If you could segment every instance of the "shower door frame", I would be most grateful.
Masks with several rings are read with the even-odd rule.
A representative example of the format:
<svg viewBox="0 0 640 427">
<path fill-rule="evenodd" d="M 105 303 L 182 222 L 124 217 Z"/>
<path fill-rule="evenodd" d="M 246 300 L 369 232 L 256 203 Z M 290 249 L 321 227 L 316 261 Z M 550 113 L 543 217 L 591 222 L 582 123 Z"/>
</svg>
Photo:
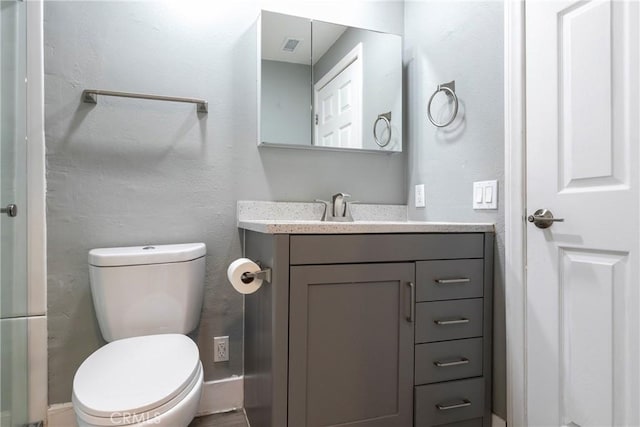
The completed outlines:
<svg viewBox="0 0 640 427">
<path fill-rule="evenodd" d="M 20 239 L 26 242 L 26 251 L 20 253 L 25 271 L 20 285 L 25 291 L 25 306 L 21 305 L 18 311 L 1 320 L 8 333 L 9 357 L 16 360 L 8 364 L 8 369 L 16 369 L 6 373 L 14 379 L 8 382 L 10 393 L 20 393 L 20 399 L 28 399 L 21 408 L 15 408 L 13 400 L 9 400 L 8 417 L 13 418 L 12 410 L 17 410 L 15 422 L 32 422 L 46 420 L 48 407 L 47 386 L 47 324 L 46 277 L 45 159 L 44 126 L 43 4 L 43 0 L 13 0 L 21 3 L 23 24 L 26 38 L 24 47 L 19 45 L 21 61 L 25 61 L 26 69 L 18 77 L 19 87 L 25 87 L 24 102 L 16 103 L 25 110 L 20 112 L 25 118 L 20 130 L 21 138 L 10 142 L 14 144 L 26 144 L 19 149 L 24 153 L 19 161 L 26 166 L 26 173 L 18 178 L 22 181 L 22 205 L 18 205 L 18 213 L 26 224 L 26 230 L 22 229 Z M 18 199 L 10 198 L 6 203 Z"/>
<path fill-rule="evenodd" d="M 30 0 L 26 1 L 27 29 L 27 109 L 26 113 L 27 133 L 27 209 L 22 211 L 27 211 L 27 324 L 28 366 L 28 415 L 30 421 L 46 420 L 48 406 L 47 385 L 47 322 L 46 261 L 45 150 L 44 123 L 44 72 L 43 39 L 43 0 Z"/>
</svg>

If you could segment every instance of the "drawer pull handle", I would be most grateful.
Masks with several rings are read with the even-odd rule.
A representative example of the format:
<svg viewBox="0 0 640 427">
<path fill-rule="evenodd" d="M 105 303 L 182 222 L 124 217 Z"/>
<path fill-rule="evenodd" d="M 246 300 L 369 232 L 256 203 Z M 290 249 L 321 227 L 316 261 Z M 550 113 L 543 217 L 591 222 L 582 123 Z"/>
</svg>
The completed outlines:
<svg viewBox="0 0 640 427">
<path fill-rule="evenodd" d="M 469 359 L 465 358 L 461 358 L 457 360 L 448 361 L 442 362 L 444 361 L 435 361 L 434 364 L 437 367 L 450 367 L 454 366 L 463 365 L 470 363 Z"/>
<path fill-rule="evenodd" d="M 442 285 L 451 284 L 455 284 L 468 283 L 472 280 L 468 278 L 457 278 L 453 279 L 435 279 L 436 284 L 444 284 Z"/>
<path fill-rule="evenodd" d="M 469 400 L 465 399 L 458 403 L 448 404 L 437 404 L 435 405 L 438 410 L 443 411 L 462 408 L 471 406 L 471 402 Z"/>
<path fill-rule="evenodd" d="M 470 322 L 470 320 L 466 318 L 457 318 L 459 319 L 439 320 L 435 320 L 434 323 L 438 325 L 448 325 L 465 324 Z"/>
</svg>

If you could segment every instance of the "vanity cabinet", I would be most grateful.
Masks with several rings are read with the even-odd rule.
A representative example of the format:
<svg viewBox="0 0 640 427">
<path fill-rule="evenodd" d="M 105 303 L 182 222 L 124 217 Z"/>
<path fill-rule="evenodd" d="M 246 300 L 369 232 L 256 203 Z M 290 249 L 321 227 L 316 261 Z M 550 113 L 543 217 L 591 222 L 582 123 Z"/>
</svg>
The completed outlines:
<svg viewBox="0 0 640 427">
<path fill-rule="evenodd" d="M 269 234 L 244 230 L 245 255 L 272 269 L 272 281 L 245 298 L 245 408 L 252 427 L 356 426 L 361 427 L 490 426 L 491 402 L 491 310 L 493 271 L 493 233 L 294 234 Z"/>
<path fill-rule="evenodd" d="M 410 426 L 413 418 L 412 400 L 413 376 L 413 325 L 409 317 L 411 300 L 408 284 L 414 282 L 415 268 L 413 263 L 318 265 L 296 266 L 290 267 L 289 350 L 289 426 L 330 426 L 334 425 L 366 427 Z"/>
</svg>

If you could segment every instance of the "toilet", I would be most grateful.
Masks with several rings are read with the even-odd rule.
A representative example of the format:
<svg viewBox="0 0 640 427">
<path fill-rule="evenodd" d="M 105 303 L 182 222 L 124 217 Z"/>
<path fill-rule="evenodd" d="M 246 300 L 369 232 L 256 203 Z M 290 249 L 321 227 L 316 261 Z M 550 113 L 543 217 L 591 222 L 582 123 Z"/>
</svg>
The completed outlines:
<svg viewBox="0 0 640 427">
<path fill-rule="evenodd" d="M 185 335 L 197 328 L 203 300 L 206 246 L 202 243 L 94 249 L 89 252 L 89 265 L 91 292 L 101 333 L 108 343 L 89 356 L 77 370 L 73 382 L 72 402 L 79 427 L 112 426 L 158 426 L 187 427 L 197 412 L 203 384 L 203 370 L 197 345 Z"/>
</svg>

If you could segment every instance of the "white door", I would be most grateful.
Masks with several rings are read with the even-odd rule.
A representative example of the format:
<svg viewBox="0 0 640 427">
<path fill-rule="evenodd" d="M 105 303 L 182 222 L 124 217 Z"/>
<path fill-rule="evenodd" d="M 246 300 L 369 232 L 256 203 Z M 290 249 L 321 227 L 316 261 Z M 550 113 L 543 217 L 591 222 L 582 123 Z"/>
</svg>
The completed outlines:
<svg viewBox="0 0 640 427">
<path fill-rule="evenodd" d="M 637 1 L 527 1 L 526 5 L 526 66 L 527 214 L 542 208 L 549 209 L 555 217 L 565 219 L 543 230 L 531 223 L 527 224 L 526 351 L 526 399 L 529 426 L 640 426 L 639 359 L 639 222 L 639 107 L 640 87 L 638 73 L 640 13 Z"/>
<path fill-rule="evenodd" d="M 316 145 L 333 147 L 350 148 L 362 148 L 362 45 L 359 44 L 314 85 L 315 140 Z"/>
</svg>

